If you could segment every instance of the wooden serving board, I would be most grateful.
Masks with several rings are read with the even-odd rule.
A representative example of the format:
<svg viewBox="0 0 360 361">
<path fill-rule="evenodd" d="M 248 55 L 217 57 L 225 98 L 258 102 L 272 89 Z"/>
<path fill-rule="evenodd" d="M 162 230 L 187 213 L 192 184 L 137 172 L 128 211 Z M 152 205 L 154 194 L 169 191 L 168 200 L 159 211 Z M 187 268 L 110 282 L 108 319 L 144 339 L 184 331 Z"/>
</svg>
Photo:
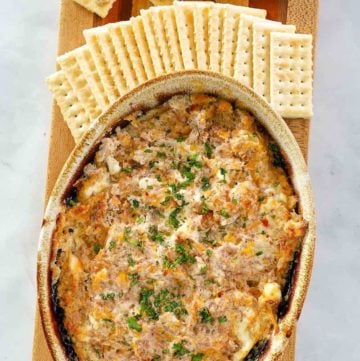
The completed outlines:
<svg viewBox="0 0 360 361">
<path fill-rule="evenodd" d="M 58 43 L 58 56 L 85 43 L 81 32 L 85 29 L 121 20 L 125 20 L 132 16 L 138 15 L 141 9 L 150 7 L 151 3 L 147 0 L 117 0 L 109 14 L 104 20 L 76 4 L 71 0 L 61 0 L 60 10 L 61 8 Z M 296 25 L 298 32 L 314 34 L 314 44 L 316 44 L 316 38 L 318 7 L 318 0 L 218 0 L 217 2 L 229 3 L 267 9 L 268 13 L 268 18 Z M 45 201 L 46 204 L 57 177 L 66 159 L 73 148 L 74 143 L 69 130 L 64 122 L 59 109 L 54 102 L 52 110 L 51 128 Z M 39 311 L 37 306 L 36 313 L 32 361 L 49 361 L 53 360 L 47 345 L 40 318 Z M 307 160 L 310 119 L 292 119 L 286 121 L 296 138 L 306 159 Z M 283 361 L 294 361 L 295 349 L 295 331 L 288 348 L 283 357 Z"/>
</svg>

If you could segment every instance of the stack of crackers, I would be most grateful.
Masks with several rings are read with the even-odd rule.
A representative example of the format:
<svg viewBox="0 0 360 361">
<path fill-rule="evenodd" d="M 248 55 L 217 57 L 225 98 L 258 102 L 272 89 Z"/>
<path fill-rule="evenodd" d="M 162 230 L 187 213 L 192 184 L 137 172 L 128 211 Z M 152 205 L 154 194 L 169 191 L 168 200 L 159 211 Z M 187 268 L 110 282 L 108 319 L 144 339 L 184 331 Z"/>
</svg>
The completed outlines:
<svg viewBox="0 0 360 361">
<path fill-rule="evenodd" d="M 116 100 L 138 85 L 161 75 L 189 69 L 197 69 L 218 72 L 235 79 L 252 88 L 269 102 L 284 118 L 308 118 L 312 116 L 312 35 L 296 34 L 296 26 L 266 20 L 266 10 L 210 2 L 189 1 L 176 2 L 172 5 L 152 7 L 142 11 L 140 15 L 129 20 L 90 29 L 84 31 L 85 45 L 61 56 L 57 60 L 60 70 L 46 80 L 75 140 L 79 140 L 90 124 Z"/>
</svg>

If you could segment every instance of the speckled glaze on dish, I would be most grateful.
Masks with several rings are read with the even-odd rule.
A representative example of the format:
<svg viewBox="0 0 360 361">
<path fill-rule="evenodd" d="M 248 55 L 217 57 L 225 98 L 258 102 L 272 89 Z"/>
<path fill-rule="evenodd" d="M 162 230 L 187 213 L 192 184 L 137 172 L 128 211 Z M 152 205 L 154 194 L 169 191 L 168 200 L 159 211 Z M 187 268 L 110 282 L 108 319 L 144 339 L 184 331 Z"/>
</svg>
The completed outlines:
<svg viewBox="0 0 360 361">
<path fill-rule="evenodd" d="M 42 321 L 47 341 L 53 357 L 57 361 L 64 361 L 68 360 L 56 328 L 56 324 L 51 305 L 51 284 L 49 268 L 52 236 L 56 226 L 56 220 L 59 213 L 64 195 L 77 177 L 88 157 L 96 147 L 105 133 L 119 123 L 120 119 L 135 110 L 153 108 L 167 98 L 178 93 L 207 93 L 222 97 L 236 103 L 236 105 L 250 111 L 265 128 L 280 147 L 289 166 L 292 183 L 299 197 L 300 203 L 299 211 L 308 223 L 308 230 L 305 236 L 301 253 L 294 277 L 292 293 L 287 313 L 279 322 L 279 330 L 272 337 L 264 353 L 260 358 L 263 361 L 272 361 L 279 360 L 288 343 L 289 338 L 299 317 L 308 288 L 312 268 L 315 244 L 315 215 L 312 191 L 306 164 L 296 140 L 284 121 L 263 98 L 259 97 L 254 91 L 235 80 L 218 74 L 202 71 L 184 71 L 156 78 L 136 88 L 118 100 L 105 112 L 93 124 L 70 155 L 61 172 L 50 196 L 45 214 L 39 242 L 37 278 L 38 282 L 38 296 Z"/>
</svg>

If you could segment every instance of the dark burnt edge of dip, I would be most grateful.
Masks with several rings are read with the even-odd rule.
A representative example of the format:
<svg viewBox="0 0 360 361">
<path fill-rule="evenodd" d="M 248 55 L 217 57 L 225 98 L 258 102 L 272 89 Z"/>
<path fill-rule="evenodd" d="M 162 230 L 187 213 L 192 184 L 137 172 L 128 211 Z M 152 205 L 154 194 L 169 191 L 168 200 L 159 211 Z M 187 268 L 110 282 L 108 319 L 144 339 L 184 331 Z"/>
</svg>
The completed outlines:
<svg viewBox="0 0 360 361">
<path fill-rule="evenodd" d="M 143 116 L 147 112 L 154 108 L 142 105 L 135 106 L 131 105 L 132 110 L 120 120 L 112 123 L 104 133 L 99 137 L 90 151 L 80 164 L 77 169 L 62 197 L 60 202 L 71 208 L 77 201 L 77 189 L 73 184 L 82 176 L 84 167 L 93 161 L 96 153 L 99 149 L 102 139 L 115 134 L 116 127 L 125 128 L 132 122 L 126 119 L 127 115 L 137 112 L 139 117 Z M 51 291 L 51 296 L 52 310 L 56 324 L 55 328 L 60 339 L 66 355 L 70 361 L 79 361 L 71 338 L 64 324 L 65 312 L 60 305 L 57 292 L 59 279 L 53 284 L 51 271 L 49 268 L 49 284 Z M 279 304 L 277 312 L 278 320 L 281 320 L 287 313 L 290 307 L 296 282 L 302 249 L 302 242 L 288 265 L 288 270 L 285 277 L 285 284 L 282 290 L 282 298 Z M 287 156 L 282 149 L 269 133 L 267 129 L 258 121 L 256 116 L 246 107 L 242 107 L 255 119 L 257 128 L 261 134 L 262 132 L 269 140 L 269 150 L 275 167 L 279 167 L 283 169 L 294 191 L 298 197 L 298 192 L 292 183 L 293 169 Z M 260 361 L 265 355 L 270 346 L 271 340 L 266 338 L 257 342 L 249 352 L 243 361 Z M 175 96 L 179 95 L 194 94 L 189 92 L 180 92 L 170 95 L 165 93 L 157 96 L 158 103 L 156 107 L 161 105 Z M 230 102 L 234 109 L 238 106 L 235 99 L 228 99 L 221 97 L 215 92 L 202 93 L 203 94 L 225 99 Z M 301 204 L 297 203 L 295 210 L 301 214 Z M 52 248 L 51 260 L 55 259 Z M 61 248 L 57 251 L 61 253 Z"/>
</svg>

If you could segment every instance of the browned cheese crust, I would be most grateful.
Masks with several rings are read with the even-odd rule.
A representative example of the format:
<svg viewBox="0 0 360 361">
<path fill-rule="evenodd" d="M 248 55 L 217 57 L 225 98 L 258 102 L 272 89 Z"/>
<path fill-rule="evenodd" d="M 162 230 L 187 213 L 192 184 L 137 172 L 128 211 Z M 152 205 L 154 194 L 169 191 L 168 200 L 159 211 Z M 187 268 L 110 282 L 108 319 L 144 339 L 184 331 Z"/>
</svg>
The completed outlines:
<svg viewBox="0 0 360 361">
<path fill-rule="evenodd" d="M 289 265 L 305 234 L 306 224 L 297 210 L 297 197 L 284 169 L 284 162 L 278 147 L 248 112 L 236 108 L 225 100 L 201 94 L 176 96 L 148 112 L 136 112 L 127 117 L 130 125 L 103 138 L 93 161 L 86 165 L 82 175 L 74 184 L 77 194 L 65 200 L 53 239 L 52 284 L 56 286 L 57 303 L 64 311 L 64 324 L 79 360 L 214 360 L 244 360 L 256 343 L 269 338 L 277 329 L 277 310 Z"/>
</svg>

